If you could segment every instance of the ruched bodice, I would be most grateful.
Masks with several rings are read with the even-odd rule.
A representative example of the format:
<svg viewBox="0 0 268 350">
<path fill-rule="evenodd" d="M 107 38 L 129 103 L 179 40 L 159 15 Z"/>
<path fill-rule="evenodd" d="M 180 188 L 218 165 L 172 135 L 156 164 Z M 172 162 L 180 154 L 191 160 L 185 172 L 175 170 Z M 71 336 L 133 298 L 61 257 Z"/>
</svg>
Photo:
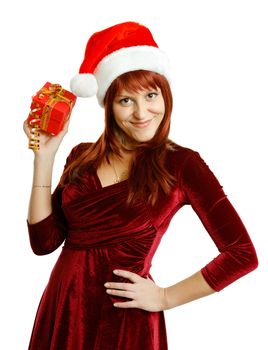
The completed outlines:
<svg viewBox="0 0 268 350">
<path fill-rule="evenodd" d="M 168 196 L 161 193 L 154 208 L 143 199 L 131 206 L 126 205 L 128 190 L 128 180 L 102 188 L 97 172 L 85 171 L 82 181 L 56 188 L 52 196 L 53 212 L 39 223 L 28 225 L 30 241 L 33 251 L 39 255 L 47 254 L 55 250 L 64 242 L 63 248 L 55 265 L 41 299 L 34 324 L 29 349 L 34 350 L 105 350 L 164 350 L 168 349 L 164 316 L 164 312 L 150 312 L 140 309 L 120 309 L 113 306 L 114 301 L 126 301 L 126 298 L 107 295 L 104 283 L 110 281 L 120 281 L 131 282 L 113 274 L 113 270 L 117 268 L 134 272 L 145 278 L 153 279 L 150 272 L 153 257 L 172 218 L 183 205 L 190 204 L 220 251 L 218 255 L 201 269 L 204 278 L 211 287 L 219 291 L 257 266 L 256 253 L 248 234 L 240 218 L 228 199 L 217 179 L 198 153 L 190 149 L 176 145 L 175 150 L 167 152 L 166 165 L 178 181 Z M 68 157 L 68 161 L 74 159 L 85 144 L 76 147 Z"/>
<path fill-rule="evenodd" d="M 88 246 L 92 245 L 101 246 L 117 244 L 126 240 L 140 239 L 145 234 L 152 231 L 152 223 L 150 219 L 144 203 L 140 203 L 130 208 L 126 207 L 127 181 L 115 184 L 91 193 L 87 193 L 76 199 L 70 201 L 62 207 L 69 224 L 68 235 L 66 239 L 66 243 L 82 245 Z"/>
</svg>

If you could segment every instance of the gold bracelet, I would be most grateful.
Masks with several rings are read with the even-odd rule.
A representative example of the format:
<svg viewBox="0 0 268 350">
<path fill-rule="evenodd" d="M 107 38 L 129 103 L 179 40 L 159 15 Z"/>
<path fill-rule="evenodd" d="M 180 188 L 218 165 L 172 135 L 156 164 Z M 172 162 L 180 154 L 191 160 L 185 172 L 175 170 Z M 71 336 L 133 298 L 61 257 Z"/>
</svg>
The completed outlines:
<svg viewBox="0 0 268 350">
<path fill-rule="evenodd" d="M 36 187 L 39 188 L 51 188 L 51 185 L 34 185 L 31 187 L 36 188 Z"/>
</svg>

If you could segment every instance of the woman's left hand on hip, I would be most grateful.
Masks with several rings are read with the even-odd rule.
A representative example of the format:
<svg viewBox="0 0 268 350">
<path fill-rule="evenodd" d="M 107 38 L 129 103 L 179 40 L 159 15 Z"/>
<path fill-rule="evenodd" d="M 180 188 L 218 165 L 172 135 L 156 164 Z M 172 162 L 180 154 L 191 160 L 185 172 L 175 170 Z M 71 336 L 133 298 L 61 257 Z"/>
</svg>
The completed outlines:
<svg viewBox="0 0 268 350">
<path fill-rule="evenodd" d="M 116 307 L 123 308 L 139 308 L 147 311 L 154 312 L 165 310 L 165 288 L 160 287 L 155 284 L 152 280 L 148 278 L 144 278 L 135 273 L 129 271 L 121 270 L 114 270 L 113 272 L 118 276 L 128 279 L 133 283 L 117 282 L 108 282 L 103 285 L 107 288 L 106 292 L 110 295 L 123 297 L 127 298 L 132 299 L 131 301 L 121 302 L 117 302 L 113 305 Z M 118 271 L 117 273 L 114 271 Z"/>
</svg>

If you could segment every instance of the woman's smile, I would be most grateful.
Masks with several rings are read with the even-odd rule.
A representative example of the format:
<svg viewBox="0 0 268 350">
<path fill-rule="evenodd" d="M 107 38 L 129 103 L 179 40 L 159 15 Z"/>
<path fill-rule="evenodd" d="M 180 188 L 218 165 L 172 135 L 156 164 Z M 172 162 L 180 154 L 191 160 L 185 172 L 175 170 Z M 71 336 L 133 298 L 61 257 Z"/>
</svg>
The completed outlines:
<svg viewBox="0 0 268 350">
<path fill-rule="evenodd" d="M 142 121 L 135 122 L 131 122 L 129 123 L 133 124 L 134 127 L 139 128 L 145 128 L 149 126 L 152 120 L 151 118 L 150 120 Z"/>
</svg>

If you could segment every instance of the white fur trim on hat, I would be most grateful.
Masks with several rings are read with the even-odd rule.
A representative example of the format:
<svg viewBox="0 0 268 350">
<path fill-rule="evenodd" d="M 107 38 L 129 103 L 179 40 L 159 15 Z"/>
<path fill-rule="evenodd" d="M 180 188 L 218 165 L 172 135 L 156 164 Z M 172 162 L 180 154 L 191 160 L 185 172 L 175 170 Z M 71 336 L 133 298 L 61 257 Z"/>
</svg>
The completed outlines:
<svg viewBox="0 0 268 350">
<path fill-rule="evenodd" d="M 144 70 L 148 70 L 156 72 L 165 76 L 170 83 L 169 70 L 169 61 L 167 55 L 163 51 L 156 47 L 143 45 L 141 46 L 134 46 L 117 50 L 102 59 L 97 66 L 94 73 L 98 86 L 97 98 L 100 105 L 103 107 L 103 102 L 106 92 L 113 81 L 119 76 L 127 72 L 141 69 Z"/>
<path fill-rule="evenodd" d="M 70 86 L 71 90 L 76 96 L 83 97 L 89 97 L 93 96 L 97 93 L 98 89 L 98 85 L 95 76 L 92 74 L 85 73 L 81 74 L 77 74 L 71 79 Z"/>
</svg>

